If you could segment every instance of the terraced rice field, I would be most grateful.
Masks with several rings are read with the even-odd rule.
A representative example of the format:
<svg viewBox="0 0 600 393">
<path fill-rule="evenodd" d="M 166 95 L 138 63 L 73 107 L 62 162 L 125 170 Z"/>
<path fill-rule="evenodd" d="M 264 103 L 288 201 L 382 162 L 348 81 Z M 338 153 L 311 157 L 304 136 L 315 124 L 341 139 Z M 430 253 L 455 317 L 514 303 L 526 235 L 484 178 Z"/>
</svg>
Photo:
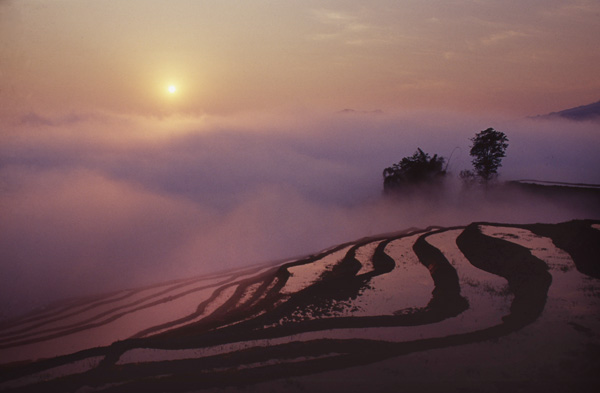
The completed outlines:
<svg viewBox="0 0 600 393">
<path fill-rule="evenodd" d="M 375 364 L 427 354 L 432 361 L 450 347 L 476 363 L 478 348 L 487 348 L 501 358 L 496 364 L 515 363 L 540 350 L 544 340 L 561 344 L 539 355 L 538 363 L 546 356 L 550 365 L 573 361 L 576 370 L 554 376 L 560 382 L 583 389 L 598 383 L 599 377 L 585 371 L 600 364 L 600 222 L 585 220 L 556 224 L 509 225 L 477 222 L 463 227 L 416 229 L 349 242 L 295 261 L 263 265 L 66 302 L 3 323 L 0 327 L 0 391 L 97 391 L 110 392 L 159 391 L 182 392 L 216 389 L 299 390 L 298 385 L 324 389 L 329 385 L 309 380 L 312 375 L 331 376 L 372 373 Z M 553 381 L 551 372 L 544 383 L 512 374 L 505 378 L 524 383 L 525 388 L 564 386 Z M 406 378 L 425 378 L 436 370 L 414 367 Z M 476 388 L 495 386 L 484 379 Z M 457 380 L 461 378 L 460 366 L 455 364 Z M 281 385 L 291 379 L 296 385 Z"/>
</svg>

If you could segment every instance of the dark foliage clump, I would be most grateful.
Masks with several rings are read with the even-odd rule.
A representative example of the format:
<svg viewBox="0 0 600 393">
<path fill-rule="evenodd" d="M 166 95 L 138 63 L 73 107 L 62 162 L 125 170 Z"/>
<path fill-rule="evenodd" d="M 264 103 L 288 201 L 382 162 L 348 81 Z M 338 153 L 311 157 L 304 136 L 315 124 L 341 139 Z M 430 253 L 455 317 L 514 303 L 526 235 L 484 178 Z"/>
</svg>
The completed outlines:
<svg viewBox="0 0 600 393">
<path fill-rule="evenodd" d="M 444 167 L 445 159 L 436 154 L 432 157 L 418 148 L 416 152 L 410 157 L 405 157 L 398 163 L 384 169 L 383 173 L 384 181 L 384 191 L 386 193 L 411 190 L 420 185 L 440 184 L 446 173 Z"/>
</svg>

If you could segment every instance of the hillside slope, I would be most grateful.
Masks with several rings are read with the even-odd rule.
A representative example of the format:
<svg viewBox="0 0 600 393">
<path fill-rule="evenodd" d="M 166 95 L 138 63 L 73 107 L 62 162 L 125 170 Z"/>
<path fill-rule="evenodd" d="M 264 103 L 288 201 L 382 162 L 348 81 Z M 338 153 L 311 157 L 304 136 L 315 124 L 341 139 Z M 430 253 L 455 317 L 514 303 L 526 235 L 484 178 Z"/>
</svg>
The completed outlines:
<svg viewBox="0 0 600 393">
<path fill-rule="evenodd" d="M 462 227 L 414 229 L 346 243 L 296 261 L 264 265 L 67 302 L 3 323 L 0 327 L 0 391 L 103 391 L 110 392 L 155 391 L 183 392 L 216 389 L 220 391 L 363 391 L 374 388 L 386 391 L 400 385 L 424 391 L 497 391 L 507 389 L 559 391 L 566 389 L 593 391 L 600 381 L 596 371 L 600 365 L 600 221 L 582 220 L 556 224 L 514 225 L 478 222 Z"/>
<path fill-rule="evenodd" d="M 600 121 L 600 101 L 590 104 L 567 109 L 560 111 L 550 113 L 546 115 L 540 116 L 547 118 L 554 118 L 558 117 L 578 121 L 586 121 L 590 120 L 595 121 Z"/>
</svg>

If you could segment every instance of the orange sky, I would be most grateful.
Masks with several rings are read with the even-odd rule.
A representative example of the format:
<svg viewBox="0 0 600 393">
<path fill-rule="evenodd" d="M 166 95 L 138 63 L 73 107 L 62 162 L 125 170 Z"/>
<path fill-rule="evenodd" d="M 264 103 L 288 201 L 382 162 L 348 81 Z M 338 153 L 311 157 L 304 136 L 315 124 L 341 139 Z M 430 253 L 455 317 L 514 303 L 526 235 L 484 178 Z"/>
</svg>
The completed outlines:
<svg viewBox="0 0 600 393">
<path fill-rule="evenodd" d="M 202 114 L 206 113 L 225 114 L 250 111 L 315 110 L 330 112 L 347 108 L 391 111 L 408 108 L 429 108 L 481 112 L 501 112 L 519 116 L 544 113 L 600 100 L 600 49 L 600 3 L 596 1 L 435 0 L 313 1 L 207 1 L 117 0 L 95 1 L 71 0 L 0 0 L 0 116 L 19 115 L 30 112 L 63 114 L 97 110 L 127 114 L 158 115 L 177 113 Z M 169 83 L 178 86 L 176 94 L 167 94 Z"/>
</svg>

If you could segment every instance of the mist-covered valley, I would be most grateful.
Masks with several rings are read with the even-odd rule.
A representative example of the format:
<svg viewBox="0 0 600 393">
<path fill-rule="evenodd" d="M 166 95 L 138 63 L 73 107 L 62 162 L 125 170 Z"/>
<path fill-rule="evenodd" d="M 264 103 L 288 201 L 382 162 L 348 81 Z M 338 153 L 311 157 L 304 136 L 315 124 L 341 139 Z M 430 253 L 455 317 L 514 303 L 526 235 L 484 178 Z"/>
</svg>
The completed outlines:
<svg viewBox="0 0 600 393">
<path fill-rule="evenodd" d="M 510 142 L 498 180 L 533 179 L 575 183 L 600 183 L 600 143 L 598 123 L 550 119 L 516 119 L 448 113 L 413 112 L 409 113 L 359 113 L 262 115 L 247 114 L 228 117 L 192 117 L 178 116 L 155 118 L 94 113 L 54 117 L 33 113 L 3 124 L 0 136 L 0 241 L 2 317 L 9 317 L 64 297 L 87 295 L 273 260 L 289 259 L 361 237 L 408 228 L 435 225 L 464 225 L 476 220 L 512 223 L 555 222 L 578 218 L 600 218 L 599 205 L 576 199 L 559 199 L 514 189 L 464 190 L 457 173 L 470 167 L 469 138 L 489 126 L 506 133 Z M 382 170 L 418 149 L 447 158 L 449 171 L 442 193 L 424 192 L 401 198 L 382 197 Z"/>
</svg>

